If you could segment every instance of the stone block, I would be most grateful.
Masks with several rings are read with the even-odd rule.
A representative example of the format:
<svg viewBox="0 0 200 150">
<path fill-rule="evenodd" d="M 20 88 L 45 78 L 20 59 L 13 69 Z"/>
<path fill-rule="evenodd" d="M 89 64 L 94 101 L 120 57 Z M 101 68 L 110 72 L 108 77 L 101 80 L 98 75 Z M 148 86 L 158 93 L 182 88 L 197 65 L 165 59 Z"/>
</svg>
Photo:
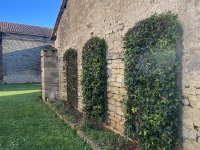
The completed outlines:
<svg viewBox="0 0 200 150">
<path fill-rule="evenodd" d="M 120 59 L 124 58 L 124 56 L 123 52 L 113 52 L 115 53 L 111 53 L 107 54 L 106 58 L 109 60 L 113 60 Z M 115 40 L 114 39 L 114 41 L 115 41 Z"/>
<path fill-rule="evenodd" d="M 112 66 L 112 68 L 116 68 L 120 69 L 124 68 L 124 64 L 122 63 L 113 63 Z"/>
<path fill-rule="evenodd" d="M 183 127 L 182 132 L 183 136 L 182 134 L 184 140 L 185 139 L 189 139 L 191 141 L 196 141 L 197 139 L 197 131 L 193 129 L 194 130 L 187 129 Z"/>
<path fill-rule="evenodd" d="M 124 108 L 121 107 L 117 107 L 117 114 L 118 114 L 122 116 L 124 116 L 124 113 L 122 109 Z"/>
<path fill-rule="evenodd" d="M 109 77 L 110 76 L 112 75 L 112 70 L 111 69 L 107 69 L 107 73 Z"/>
<path fill-rule="evenodd" d="M 196 148 L 200 148 L 200 140 L 199 139 L 196 143 L 196 141 L 192 143 L 194 144 Z"/>
<path fill-rule="evenodd" d="M 115 80 L 115 75 L 112 74 L 108 79 L 108 82 L 114 82 Z"/>
<path fill-rule="evenodd" d="M 109 29 L 104 32 L 106 34 L 104 35 L 112 34 L 113 30 Z"/>
<path fill-rule="evenodd" d="M 55 83 L 59 83 L 59 77 L 57 77 L 53 79 L 54 84 Z"/>
<path fill-rule="evenodd" d="M 118 94 L 114 94 L 113 99 L 114 99 L 118 102 L 122 101 L 123 100 L 123 96 Z"/>
<path fill-rule="evenodd" d="M 199 95 L 200 95 L 200 89 L 196 89 L 196 94 Z"/>
<path fill-rule="evenodd" d="M 112 64 L 107 64 L 107 69 L 112 69 Z"/>
<path fill-rule="evenodd" d="M 110 91 L 110 93 L 117 94 L 119 93 L 119 88 L 117 87 L 109 87 Z"/>
<path fill-rule="evenodd" d="M 49 94 L 49 98 L 51 99 L 55 99 L 55 92 L 53 91 L 52 90 Z"/>
<path fill-rule="evenodd" d="M 107 64 L 109 64 L 109 66 L 112 62 L 112 60 L 107 60 Z"/>
<path fill-rule="evenodd" d="M 108 99 L 112 99 L 114 95 L 113 93 L 109 92 L 107 94 Z"/>
<path fill-rule="evenodd" d="M 42 90 L 43 95 L 43 99 L 46 99 L 48 97 L 49 99 L 50 93 L 52 91 L 48 90 L 44 90 L 43 92 Z"/>
<path fill-rule="evenodd" d="M 122 75 L 116 75 L 116 80 L 115 81 L 120 83 L 124 83 L 124 76 Z"/>
<path fill-rule="evenodd" d="M 125 122 L 126 120 L 124 116 L 122 116 L 122 122 Z"/>
<path fill-rule="evenodd" d="M 114 29 L 117 31 L 125 29 L 124 28 L 124 24 L 123 23 L 119 25 Z"/>
<path fill-rule="evenodd" d="M 115 128 L 115 129 L 121 133 L 124 133 L 124 129 L 121 125 L 116 123 Z"/>
<path fill-rule="evenodd" d="M 192 119 L 195 126 L 200 127 L 200 113 L 197 113 Z"/>
<path fill-rule="evenodd" d="M 43 57 L 44 64 L 48 63 L 52 61 L 52 57 L 43 56 L 45 57 Z"/>
<path fill-rule="evenodd" d="M 124 126 L 125 121 L 124 123 L 124 121 L 120 121 L 119 123 L 123 128 Z"/>
<path fill-rule="evenodd" d="M 120 107 L 124 104 L 120 103 L 122 102 L 116 101 L 115 105 L 118 107 Z"/>
<path fill-rule="evenodd" d="M 190 103 L 193 108 L 198 108 L 196 109 L 200 108 L 200 96 L 196 95 L 189 95 L 189 99 Z"/>
<path fill-rule="evenodd" d="M 122 85 L 122 83 L 118 82 L 110 82 L 110 86 L 113 87 L 121 87 Z"/>
<path fill-rule="evenodd" d="M 117 120 L 118 124 L 121 120 L 122 116 L 117 114 L 115 114 L 115 117 L 118 121 Z"/>
<path fill-rule="evenodd" d="M 55 68 L 57 67 L 57 63 L 53 62 L 53 60 L 50 62 L 48 62 L 44 63 L 44 67 Z"/>
<path fill-rule="evenodd" d="M 114 116 L 109 115 L 108 118 L 109 119 L 117 123 L 120 121 L 121 120 L 119 120 Z M 115 113 L 115 115 L 116 115 L 116 114 Z"/>
<path fill-rule="evenodd" d="M 192 85 L 189 89 L 189 94 L 192 95 L 196 95 L 196 88 L 193 86 Z"/>
<path fill-rule="evenodd" d="M 112 127 L 113 128 L 115 128 L 116 124 L 117 123 L 109 119 L 108 121 L 108 125 Z"/>
<path fill-rule="evenodd" d="M 48 83 L 52 83 L 54 79 L 50 77 L 45 77 L 44 80 L 44 82 Z"/>
<path fill-rule="evenodd" d="M 108 109 L 109 111 L 116 112 L 117 111 L 115 106 L 111 104 L 108 104 Z"/>
<path fill-rule="evenodd" d="M 200 137 L 200 127 L 198 127 L 197 136 Z M 200 138 L 198 139 L 200 140 Z M 200 142 L 200 141 L 199 141 L 199 142 Z"/>
<path fill-rule="evenodd" d="M 196 116 L 197 110 L 194 109 L 190 107 L 186 106 L 184 106 L 183 109 L 183 116 L 182 114 L 183 118 L 194 118 L 192 117 Z"/>
<path fill-rule="evenodd" d="M 183 91 L 183 95 L 188 95 L 189 93 L 189 88 L 183 88 L 182 93 Z"/>
<path fill-rule="evenodd" d="M 122 75 L 124 75 L 124 69 L 122 67 L 120 70 L 119 68 L 119 73 Z"/>
<path fill-rule="evenodd" d="M 46 94 L 45 96 L 45 92 L 46 91 L 42 90 L 42 98 L 45 102 Z"/>
<path fill-rule="evenodd" d="M 81 92 L 79 90 L 78 95 L 79 96 L 81 96 Z"/>
<path fill-rule="evenodd" d="M 120 54 L 116 53 L 112 55 L 113 60 L 112 58 L 112 64 L 119 64 L 120 63 L 120 59 L 116 59 L 120 56 L 118 55 Z"/>
<path fill-rule="evenodd" d="M 44 62 L 42 58 L 41 61 L 41 68 L 44 68 Z"/>
<path fill-rule="evenodd" d="M 45 67 L 45 68 L 42 69 L 43 76 L 46 77 L 44 78 L 50 77 L 50 69 Z"/>
<path fill-rule="evenodd" d="M 59 88 L 57 84 L 51 84 L 51 90 L 56 92 L 57 90 L 58 92 Z"/>
<path fill-rule="evenodd" d="M 192 118 L 183 118 L 182 121 L 183 127 L 187 129 L 191 129 L 190 130 L 194 129 L 193 121 Z"/>
<path fill-rule="evenodd" d="M 124 87 L 121 87 L 119 91 L 119 94 L 122 95 L 126 95 L 127 91 L 126 90 Z"/>
<path fill-rule="evenodd" d="M 51 86 L 50 87 L 50 83 L 44 83 L 44 81 L 42 85 L 43 85 L 42 91 L 43 90 L 49 90 Z"/>
<path fill-rule="evenodd" d="M 186 106 L 188 106 L 190 103 L 188 99 L 186 98 L 185 97 L 182 101 L 182 103 Z"/>
<path fill-rule="evenodd" d="M 187 140 L 183 142 L 183 150 L 196 150 L 196 147 L 195 146 L 191 141 Z"/>
<path fill-rule="evenodd" d="M 108 116 L 114 116 L 115 113 L 111 111 L 108 110 L 108 112 L 107 110 Z"/>
<path fill-rule="evenodd" d="M 116 101 L 113 99 L 108 99 L 108 104 L 115 105 Z"/>
<path fill-rule="evenodd" d="M 54 57 L 52 56 L 56 54 L 56 53 L 50 50 L 46 50 L 44 51 L 43 49 L 42 55 L 46 57 Z"/>
</svg>

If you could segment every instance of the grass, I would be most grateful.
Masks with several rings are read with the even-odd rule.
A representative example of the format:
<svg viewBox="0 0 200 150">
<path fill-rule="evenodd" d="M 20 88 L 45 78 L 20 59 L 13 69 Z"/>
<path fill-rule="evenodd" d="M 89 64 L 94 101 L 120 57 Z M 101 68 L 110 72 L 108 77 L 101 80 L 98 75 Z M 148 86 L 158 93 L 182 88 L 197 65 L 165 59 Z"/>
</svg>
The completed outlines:
<svg viewBox="0 0 200 150">
<path fill-rule="evenodd" d="M 84 130 L 91 138 L 92 139 L 98 144 L 105 150 L 122 150 L 122 148 L 120 148 L 123 144 L 125 141 L 125 139 L 118 134 L 112 133 L 114 132 L 98 129 L 100 128 L 95 126 L 95 125 L 88 123 L 87 122 L 84 126 Z"/>
<path fill-rule="evenodd" d="M 135 150 L 139 149 L 137 145 L 129 141 L 125 138 L 120 135 L 121 134 L 117 134 L 107 129 L 105 129 L 101 123 L 98 123 L 91 120 L 86 119 L 82 119 L 85 117 L 81 113 L 68 106 L 65 106 L 66 104 L 67 103 L 61 100 L 51 100 L 53 101 L 49 101 L 49 103 L 55 110 L 57 112 L 69 121 L 76 124 L 76 128 L 81 130 L 85 132 L 89 137 L 99 145 L 101 146 L 103 150 L 127 150 L 132 149 L 130 150 Z"/>
<path fill-rule="evenodd" d="M 91 146 L 87 144 L 85 140 L 80 137 L 76 135 L 76 131 L 67 126 L 63 121 L 56 117 L 55 113 L 47 106 L 43 103 L 35 100 L 37 97 L 41 95 L 41 85 L 37 84 L 12 84 L 8 85 L 0 85 L 0 150 L 62 150 L 92 150 Z"/>
</svg>

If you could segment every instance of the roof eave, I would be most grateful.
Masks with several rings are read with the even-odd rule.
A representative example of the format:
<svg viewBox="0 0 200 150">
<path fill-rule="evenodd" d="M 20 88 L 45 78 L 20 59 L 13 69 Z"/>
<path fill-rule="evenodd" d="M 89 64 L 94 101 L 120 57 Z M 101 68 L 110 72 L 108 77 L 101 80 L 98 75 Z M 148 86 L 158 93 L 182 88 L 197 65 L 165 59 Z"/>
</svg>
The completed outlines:
<svg viewBox="0 0 200 150">
<path fill-rule="evenodd" d="M 0 33 L 4 34 L 8 33 L 9 34 L 16 34 L 21 35 L 34 36 L 42 37 L 46 38 L 50 38 L 50 36 L 39 34 L 31 34 L 18 32 L 11 32 L 7 31 L 7 32 L 0 30 Z"/>
<path fill-rule="evenodd" d="M 64 11 L 66 7 L 67 3 L 68 0 L 63 0 L 62 4 L 61 5 L 60 10 L 57 17 L 53 30 L 51 35 L 50 40 L 55 40 L 56 35 L 55 34 L 57 31 L 61 18 Z"/>
</svg>

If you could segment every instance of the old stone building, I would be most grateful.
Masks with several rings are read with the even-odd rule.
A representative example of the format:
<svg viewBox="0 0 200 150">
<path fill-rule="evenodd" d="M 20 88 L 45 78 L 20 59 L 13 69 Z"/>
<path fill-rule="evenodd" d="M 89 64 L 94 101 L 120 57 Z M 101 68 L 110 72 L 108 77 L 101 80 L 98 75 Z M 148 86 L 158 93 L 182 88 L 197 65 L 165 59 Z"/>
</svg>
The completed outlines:
<svg viewBox="0 0 200 150">
<path fill-rule="evenodd" d="M 200 64 L 199 60 L 200 54 L 200 0 L 111 0 L 81 0 L 78 2 L 71 0 L 63 0 L 52 34 L 51 39 L 55 40 L 55 46 L 58 51 L 59 81 L 59 98 L 66 99 L 66 78 L 63 73 L 63 55 L 67 49 L 71 47 L 77 50 L 78 78 L 78 108 L 81 112 L 83 106 L 82 99 L 81 75 L 82 71 L 82 48 L 86 42 L 93 36 L 97 36 L 105 39 L 108 44 L 107 59 L 107 71 L 109 76 L 108 81 L 107 93 L 108 101 L 107 105 L 108 123 L 112 128 L 123 133 L 123 126 L 124 120 L 123 107 L 120 102 L 126 94 L 126 91 L 124 85 L 124 77 L 123 38 L 128 29 L 134 26 L 139 21 L 147 18 L 155 13 L 159 14 L 170 10 L 175 14 L 177 14 L 183 30 L 183 34 L 179 43 L 178 49 L 181 53 L 182 59 L 182 69 L 180 73 L 180 85 L 182 89 L 181 95 L 185 96 L 186 98 L 182 100 L 181 121 L 181 139 L 183 142 L 183 149 L 188 150 L 200 150 L 200 75 Z"/>
<path fill-rule="evenodd" d="M 0 24 L 0 82 L 3 83 L 18 83 L 37 82 L 41 82 L 40 55 L 40 51 L 46 47 L 48 45 L 52 44 L 53 42 L 49 40 L 52 30 L 51 28 L 42 27 L 38 26 L 28 25 L 1 21 Z"/>
</svg>

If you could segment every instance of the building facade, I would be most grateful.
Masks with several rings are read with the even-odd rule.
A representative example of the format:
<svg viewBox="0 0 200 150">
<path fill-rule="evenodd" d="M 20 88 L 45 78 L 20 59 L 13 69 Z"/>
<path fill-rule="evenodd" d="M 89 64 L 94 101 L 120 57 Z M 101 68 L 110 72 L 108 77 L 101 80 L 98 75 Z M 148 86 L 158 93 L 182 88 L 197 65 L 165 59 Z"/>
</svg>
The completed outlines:
<svg viewBox="0 0 200 150">
<path fill-rule="evenodd" d="M 63 55 L 67 49 L 71 47 L 77 50 L 78 78 L 78 109 L 81 111 L 83 107 L 82 87 L 81 86 L 82 62 L 82 48 L 87 41 L 93 36 L 97 36 L 105 39 L 108 44 L 107 59 L 108 84 L 107 91 L 108 102 L 107 105 L 108 124 L 114 129 L 120 132 L 123 132 L 124 115 L 123 110 L 123 106 L 120 102 L 126 94 L 124 83 L 124 79 L 123 38 L 128 29 L 133 27 L 138 22 L 149 17 L 155 13 L 159 14 L 164 12 L 171 11 L 175 14 L 177 14 L 182 27 L 183 33 L 178 45 L 181 58 L 182 56 L 181 63 L 182 68 L 180 72 L 179 83 L 182 90 L 180 94 L 186 98 L 180 100 L 182 101 L 181 116 L 181 123 L 180 132 L 184 150 L 200 150 L 200 75 L 200 64 L 199 60 L 200 54 L 200 0 L 135 0 L 116 0 L 112 1 L 106 0 L 81 0 L 78 2 L 71 0 L 63 0 L 57 20 L 53 30 L 51 39 L 55 41 L 55 46 L 58 50 L 59 80 L 59 86 L 60 98 L 66 99 L 66 80 L 62 69 L 63 67 Z"/>
<path fill-rule="evenodd" d="M 0 81 L 3 83 L 29 83 L 34 82 L 38 83 L 41 82 L 41 78 L 40 57 L 40 51 L 46 47 L 47 46 L 53 43 L 49 38 L 50 38 L 51 33 L 52 29 L 49 28 L 30 25 L 26 25 L 22 24 L 6 22 L 1 21 L 0 24 Z"/>
</svg>

